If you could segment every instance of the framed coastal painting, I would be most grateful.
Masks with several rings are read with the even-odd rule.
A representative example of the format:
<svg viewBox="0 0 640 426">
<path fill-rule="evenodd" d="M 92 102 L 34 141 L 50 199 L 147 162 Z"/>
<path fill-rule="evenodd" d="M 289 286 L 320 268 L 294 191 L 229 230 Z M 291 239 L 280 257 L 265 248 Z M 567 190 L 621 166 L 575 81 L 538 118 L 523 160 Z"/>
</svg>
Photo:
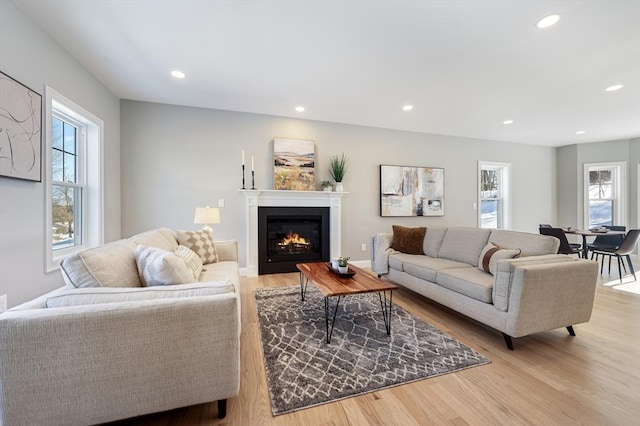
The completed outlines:
<svg viewBox="0 0 640 426">
<path fill-rule="evenodd" d="M 314 141 L 306 140 L 278 138 L 274 138 L 274 189 L 279 190 L 291 190 L 310 191 L 316 189 L 315 178 L 315 146 Z"/>
<path fill-rule="evenodd" d="M 380 165 L 380 216 L 444 216 L 444 168 Z"/>
<path fill-rule="evenodd" d="M 41 95 L 0 71 L 0 176 L 41 182 L 42 106 L 42 100 Z"/>
</svg>

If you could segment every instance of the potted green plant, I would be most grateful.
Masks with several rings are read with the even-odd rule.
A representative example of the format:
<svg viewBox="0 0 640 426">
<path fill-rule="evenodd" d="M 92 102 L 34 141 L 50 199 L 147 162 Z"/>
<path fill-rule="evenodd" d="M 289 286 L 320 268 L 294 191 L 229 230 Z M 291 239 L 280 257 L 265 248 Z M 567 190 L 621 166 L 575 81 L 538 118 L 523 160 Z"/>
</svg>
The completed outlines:
<svg viewBox="0 0 640 426">
<path fill-rule="evenodd" d="M 343 187 L 342 182 L 346 173 L 347 169 L 347 164 L 348 160 L 343 152 L 339 157 L 338 155 L 330 157 L 330 169 L 329 169 L 331 176 L 336 183 L 336 192 L 343 192 Z"/>
<path fill-rule="evenodd" d="M 349 273 L 348 272 L 348 260 L 351 258 L 349 257 L 342 256 L 338 258 L 338 271 L 343 274 Z"/>
<path fill-rule="evenodd" d="M 332 190 L 332 182 L 328 180 L 324 180 L 320 184 L 324 192 L 331 192 Z"/>
</svg>

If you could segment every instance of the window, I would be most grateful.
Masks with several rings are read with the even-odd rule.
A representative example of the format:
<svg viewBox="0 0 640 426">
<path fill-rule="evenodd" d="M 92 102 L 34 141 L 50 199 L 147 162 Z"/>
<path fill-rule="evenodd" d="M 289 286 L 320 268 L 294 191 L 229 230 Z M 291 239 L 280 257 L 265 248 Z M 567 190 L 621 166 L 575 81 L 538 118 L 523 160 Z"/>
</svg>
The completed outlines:
<svg viewBox="0 0 640 426">
<path fill-rule="evenodd" d="M 58 250 L 69 247 L 82 245 L 83 194 L 86 190 L 84 183 L 82 166 L 84 163 L 82 154 L 86 131 L 85 127 L 61 116 L 58 112 L 54 112 L 51 123 L 52 130 L 51 134 L 52 150 L 51 154 L 52 162 L 51 166 L 52 170 L 51 184 L 52 188 L 52 250 Z"/>
<path fill-rule="evenodd" d="M 624 181 L 625 163 L 595 163 L 593 164 L 585 164 L 585 224 L 590 228 L 608 225 L 615 225 L 624 224 Z"/>
<path fill-rule="evenodd" d="M 99 244 L 103 241 L 102 208 L 102 121 L 52 89 L 47 87 L 45 91 L 46 109 L 46 215 L 45 220 L 47 232 L 45 245 L 47 252 L 46 272 L 54 271 L 63 257 L 93 245 Z"/>
<path fill-rule="evenodd" d="M 491 229 L 509 229 L 509 216 L 510 212 L 509 199 L 509 178 L 510 164 L 486 162 L 480 161 L 478 169 L 479 171 L 479 218 L 478 216 L 479 227 Z"/>
</svg>

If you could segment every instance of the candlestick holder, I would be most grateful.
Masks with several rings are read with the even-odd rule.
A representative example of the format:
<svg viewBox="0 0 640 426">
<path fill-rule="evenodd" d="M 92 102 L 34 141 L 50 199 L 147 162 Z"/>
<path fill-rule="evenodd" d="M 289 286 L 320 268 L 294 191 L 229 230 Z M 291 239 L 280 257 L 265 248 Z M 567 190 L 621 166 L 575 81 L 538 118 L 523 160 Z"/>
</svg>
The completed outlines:
<svg viewBox="0 0 640 426">
<path fill-rule="evenodd" d="M 244 190 L 246 189 L 245 184 L 245 166 L 246 165 L 242 164 L 242 188 L 240 189 Z"/>
<path fill-rule="evenodd" d="M 253 170 L 251 171 L 252 181 L 252 188 L 250 189 L 255 190 L 256 190 L 255 185 L 255 175 Z"/>
</svg>

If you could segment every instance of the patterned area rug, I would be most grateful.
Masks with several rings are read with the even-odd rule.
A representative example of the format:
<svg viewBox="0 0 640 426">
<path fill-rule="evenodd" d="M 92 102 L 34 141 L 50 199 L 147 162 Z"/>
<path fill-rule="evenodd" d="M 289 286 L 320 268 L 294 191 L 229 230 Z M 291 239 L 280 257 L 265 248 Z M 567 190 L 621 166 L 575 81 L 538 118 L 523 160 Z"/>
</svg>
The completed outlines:
<svg viewBox="0 0 640 426">
<path fill-rule="evenodd" d="M 330 345 L 326 343 L 323 295 L 310 282 L 304 302 L 300 301 L 300 286 L 254 290 L 273 415 L 277 415 L 390 387 L 489 363 L 488 359 L 458 341 L 394 304 L 391 321 L 391 336 L 387 336 L 378 295 L 374 293 L 348 296 L 341 300 Z M 335 306 L 336 298 L 331 298 L 330 302 L 331 310 Z"/>
</svg>

